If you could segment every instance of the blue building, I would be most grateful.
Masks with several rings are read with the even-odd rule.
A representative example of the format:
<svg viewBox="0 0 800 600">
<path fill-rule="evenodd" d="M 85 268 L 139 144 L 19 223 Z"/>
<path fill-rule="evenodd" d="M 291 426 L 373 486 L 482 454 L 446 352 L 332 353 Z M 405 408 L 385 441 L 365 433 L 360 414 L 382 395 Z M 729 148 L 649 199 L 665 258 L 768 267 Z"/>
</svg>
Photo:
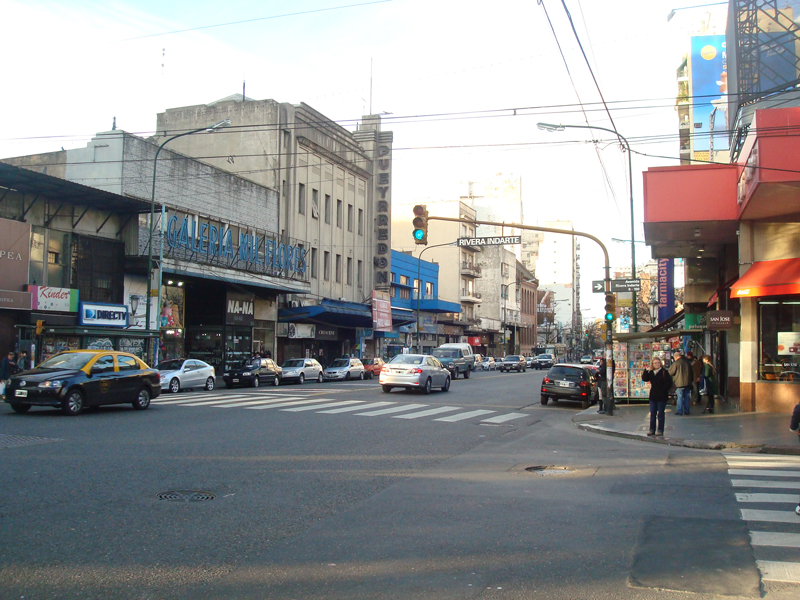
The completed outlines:
<svg viewBox="0 0 800 600">
<path fill-rule="evenodd" d="M 419 310 L 419 345 L 426 351 L 450 340 L 446 336 L 444 326 L 439 323 L 440 316 L 446 313 L 461 313 L 461 304 L 438 299 L 439 264 L 421 260 L 407 254 L 392 249 L 391 254 L 391 302 L 393 313 L 407 312 L 415 317 Z M 403 346 L 417 347 L 417 325 L 413 323 L 409 325 L 396 327 L 399 337 L 387 344 L 386 352 L 390 355 L 398 353 Z"/>
</svg>

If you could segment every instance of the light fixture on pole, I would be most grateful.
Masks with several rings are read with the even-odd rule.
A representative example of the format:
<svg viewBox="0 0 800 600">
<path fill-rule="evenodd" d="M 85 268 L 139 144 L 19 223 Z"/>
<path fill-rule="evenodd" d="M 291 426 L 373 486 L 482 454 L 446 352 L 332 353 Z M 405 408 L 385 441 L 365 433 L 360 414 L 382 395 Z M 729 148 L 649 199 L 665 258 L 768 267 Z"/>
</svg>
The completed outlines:
<svg viewBox="0 0 800 600">
<path fill-rule="evenodd" d="M 568 125 L 541 123 L 541 122 L 536 125 L 541 130 L 551 132 L 563 131 L 567 128 L 576 129 L 580 129 L 601 130 L 616 135 L 624 145 L 628 155 L 630 200 L 631 252 L 631 265 L 632 267 L 631 278 L 636 280 L 637 276 L 635 254 L 635 230 L 633 193 L 632 164 L 630 145 L 627 139 L 615 130 L 597 126 L 581 125 Z M 638 317 L 636 292 L 632 292 L 633 309 L 632 310 L 632 328 L 634 332 L 638 331 Z"/>
<path fill-rule="evenodd" d="M 169 137 L 157 149 L 153 162 L 153 170 L 148 243 L 147 286 L 146 302 L 145 329 L 150 333 L 151 320 L 152 286 L 153 252 L 152 244 L 153 239 L 155 201 L 156 176 L 158 156 L 166 144 L 175 139 L 201 132 L 213 132 L 231 125 L 230 119 L 226 119 L 211 126 L 200 128 Z M 155 350 L 152 336 L 148 355 L 150 364 L 153 364 L 155 357 Z M 160 310 L 161 296 L 161 266 L 159 263 L 158 305 Z M 161 223 L 163 239 L 163 217 Z M 160 331 L 160 326 L 157 326 L 156 331 Z"/>
</svg>

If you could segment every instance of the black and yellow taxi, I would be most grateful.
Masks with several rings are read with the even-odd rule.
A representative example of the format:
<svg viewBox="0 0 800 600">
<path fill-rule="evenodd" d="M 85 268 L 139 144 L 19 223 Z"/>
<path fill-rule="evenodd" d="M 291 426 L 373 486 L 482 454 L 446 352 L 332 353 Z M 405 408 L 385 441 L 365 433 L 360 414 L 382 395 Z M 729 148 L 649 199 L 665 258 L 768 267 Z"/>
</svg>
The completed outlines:
<svg viewBox="0 0 800 600">
<path fill-rule="evenodd" d="M 15 412 L 26 413 L 33 406 L 59 407 L 66 415 L 78 415 L 85 407 L 129 403 L 137 410 L 144 410 L 149 407 L 151 399 L 158 396 L 161 391 L 158 371 L 153 369 L 133 354 L 113 351 L 85 350 L 75 350 L 60 353 L 44 361 L 35 368 L 12 376 L 6 391 L 5 400 Z"/>
</svg>

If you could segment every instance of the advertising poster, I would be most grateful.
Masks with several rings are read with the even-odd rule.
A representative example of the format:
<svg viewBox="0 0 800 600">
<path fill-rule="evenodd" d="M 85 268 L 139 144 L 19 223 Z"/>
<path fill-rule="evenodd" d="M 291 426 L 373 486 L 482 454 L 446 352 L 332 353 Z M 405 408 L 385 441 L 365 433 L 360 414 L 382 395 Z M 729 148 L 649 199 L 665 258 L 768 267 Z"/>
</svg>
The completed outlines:
<svg viewBox="0 0 800 600">
<path fill-rule="evenodd" d="M 659 259 L 657 270 L 658 285 L 657 289 L 658 295 L 658 322 L 660 323 L 672 316 L 675 312 L 674 271 L 674 259 Z"/>
<path fill-rule="evenodd" d="M 778 346 L 777 344 L 778 355 L 800 357 L 800 332 L 778 332 Z"/>
<path fill-rule="evenodd" d="M 373 328 L 375 331 L 392 332 L 392 322 L 391 303 L 387 292 L 380 292 L 373 289 L 372 296 Z"/>
<path fill-rule="evenodd" d="M 725 35 L 714 35 L 712 36 L 695 36 L 691 38 L 691 93 L 693 100 L 693 151 L 710 151 L 710 137 L 713 135 L 713 150 L 718 151 L 729 150 L 727 114 L 727 60 Z"/>
<path fill-rule="evenodd" d="M 162 287 L 162 303 L 160 313 L 160 328 L 183 328 L 185 309 L 185 291 L 183 287 L 169 286 Z"/>
</svg>

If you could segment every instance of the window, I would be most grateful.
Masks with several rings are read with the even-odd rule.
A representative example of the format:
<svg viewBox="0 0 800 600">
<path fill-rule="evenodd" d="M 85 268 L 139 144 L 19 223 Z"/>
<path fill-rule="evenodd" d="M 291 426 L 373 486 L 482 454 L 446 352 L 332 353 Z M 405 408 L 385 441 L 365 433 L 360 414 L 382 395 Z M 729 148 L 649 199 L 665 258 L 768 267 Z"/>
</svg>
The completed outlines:
<svg viewBox="0 0 800 600">
<path fill-rule="evenodd" d="M 434 289 L 433 282 L 426 282 L 425 285 L 425 292 L 426 296 L 431 296 L 431 298 L 434 294 Z"/>
<path fill-rule="evenodd" d="M 342 266 L 341 255 L 337 254 L 335 261 L 335 274 L 337 283 L 341 283 L 341 277 L 342 275 L 341 270 Z"/>
<path fill-rule="evenodd" d="M 123 304 L 124 243 L 120 242 L 84 236 L 75 236 L 73 253 L 76 258 L 74 262 L 72 280 L 79 291 L 79 297 L 85 301 Z"/>
<path fill-rule="evenodd" d="M 132 371 L 139 370 L 138 364 L 133 357 L 123 356 L 118 356 L 117 360 L 118 360 L 119 371 Z"/>
<path fill-rule="evenodd" d="M 357 260 L 357 287 L 362 289 L 363 285 L 363 263 L 360 259 L 358 262 Z"/>
<path fill-rule="evenodd" d="M 342 201 L 337 199 L 336 216 L 336 224 L 338 228 L 342 228 L 343 210 L 343 205 Z"/>
<path fill-rule="evenodd" d="M 71 251 L 70 234 L 33 226 L 31 234 L 31 243 L 29 267 L 29 281 L 33 285 L 70 288 L 70 255 Z"/>
<path fill-rule="evenodd" d="M 306 200 L 305 195 L 305 184 L 298 184 L 298 212 L 301 214 L 305 214 L 306 210 L 305 205 Z"/>
<path fill-rule="evenodd" d="M 357 221 L 358 235 L 364 236 L 363 235 L 363 209 L 358 209 L 358 223 Z"/>
<path fill-rule="evenodd" d="M 353 262 L 351 257 L 347 257 L 347 264 L 346 281 L 347 285 L 352 285 L 353 267 Z"/>
<path fill-rule="evenodd" d="M 317 248 L 311 248 L 311 278 L 318 278 L 317 264 L 318 258 L 318 252 Z"/>
<path fill-rule="evenodd" d="M 348 204 L 347 213 L 347 230 L 350 232 L 354 231 L 353 230 L 353 217 L 354 213 L 353 206 L 352 204 Z"/>
<path fill-rule="evenodd" d="M 317 219 L 319 218 L 319 202 L 318 198 L 319 194 L 317 189 L 312 189 L 312 203 L 311 210 L 312 218 Z"/>
<path fill-rule="evenodd" d="M 325 250 L 323 260 L 324 280 L 330 280 L 330 252 L 326 251 Z"/>
<path fill-rule="evenodd" d="M 290 131 L 284 129 L 283 134 L 283 142 L 285 150 L 290 148 L 291 135 Z"/>
<path fill-rule="evenodd" d="M 409 284 L 409 277 L 404 275 L 401 275 L 400 278 L 400 284 L 403 285 L 408 286 Z"/>
<path fill-rule="evenodd" d="M 400 298 L 405 299 L 409 299 L 410 297 L 410 293 L 409 289 L 405 288 L 401 288 L 400 291 Z"/>
<path fill-rule="evenodd" d="M 325 223 L 330 224 L 331 222 L 331 196 L 327 194 L 325 196 L 325 204 L 324 208 L 325 212 Z"/>
<path fill-rule="evenodd" d="M 105 355 L 96 360 L 94 364 L 92 365 L 91 370 L 92 373 L 99 373 L 114 372 L 114 360 L 112 355 Z"/>
<path fill-rule="evenodd" d="M 758 302 L 759 328 L 759 363 L 758 376 L 759 380 L 800 382 L 800 301 L 795 297 L 772 297 Z"/>
<path fill-rule="evenodd" d="M 417 298 L 420 290 L 420 280 L 418 279 L 414 279 L 414 284 L 413 284 L 415 295 Z"/>
</svg>

